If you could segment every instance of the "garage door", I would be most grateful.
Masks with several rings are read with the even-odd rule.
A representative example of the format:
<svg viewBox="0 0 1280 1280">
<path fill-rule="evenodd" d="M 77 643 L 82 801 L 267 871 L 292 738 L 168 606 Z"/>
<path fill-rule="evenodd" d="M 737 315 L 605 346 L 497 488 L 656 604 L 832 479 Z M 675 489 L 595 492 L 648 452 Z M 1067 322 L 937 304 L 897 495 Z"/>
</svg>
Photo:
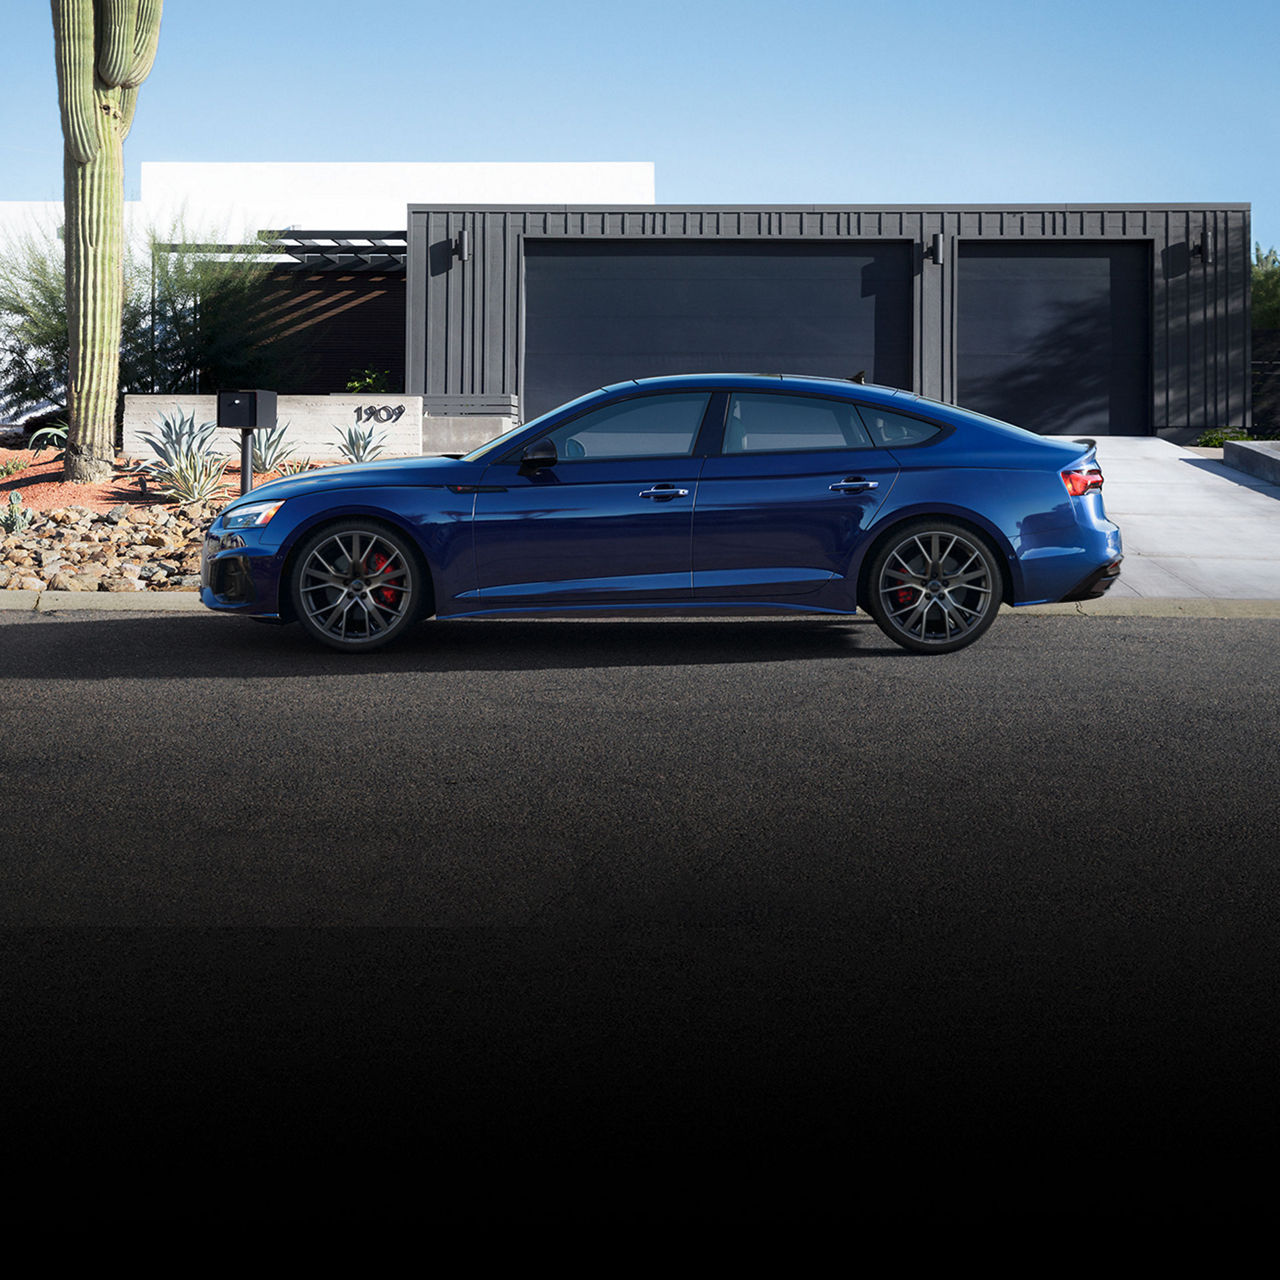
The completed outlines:
<svg viewBox="0 0 1280 1280">
<path fill-rule="evenodd" d="M 1028 245 L 961 243 L 959 253 L 957 360 L 958 403 L 1042 433 L 1146 434 L 1150 425 L 1150 251 L 1146 244 L 1087 243 Z"/>
<path fill-rule="evenodd" d="M 525 240 L 525 328 L 522 404 L 525 421 L 584 391 L 630 378 L 692 372 L 764 372 L 849 377 L 864 369 L 869 381 L 911 387 L 911 245 L 897 242 L 846 245 L 786 243 L 563 241 Z"/>
</svg>

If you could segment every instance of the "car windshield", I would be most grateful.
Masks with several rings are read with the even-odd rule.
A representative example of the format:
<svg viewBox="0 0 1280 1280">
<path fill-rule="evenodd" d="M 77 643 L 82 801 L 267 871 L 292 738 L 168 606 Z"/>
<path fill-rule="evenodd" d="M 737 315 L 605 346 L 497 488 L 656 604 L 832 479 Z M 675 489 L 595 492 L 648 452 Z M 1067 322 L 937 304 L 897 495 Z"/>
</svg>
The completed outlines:
<svg viewBox="0 0 1280 1280">
<path fill-rule="evenodd" d="M 478 461 L 501 449 L 515 437 L 531 428 L 560 415 L 563 411 L 591 401 L 599 395 L 599 390 L 594 390 L 568 402 L 529 422 L 517 425 L 495 438 L 480 445 L 462 458 L 464 462 Z"/>
</svg>

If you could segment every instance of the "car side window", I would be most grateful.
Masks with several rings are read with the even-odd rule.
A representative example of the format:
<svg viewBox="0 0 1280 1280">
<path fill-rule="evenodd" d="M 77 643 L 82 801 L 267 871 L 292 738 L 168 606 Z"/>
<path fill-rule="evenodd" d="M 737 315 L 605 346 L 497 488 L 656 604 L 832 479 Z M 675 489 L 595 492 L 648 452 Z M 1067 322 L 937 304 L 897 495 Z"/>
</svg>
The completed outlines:
<svg viewBox="0 0 1280 1280">
<path fill-rule="evenodd" d="M 862 420 L 875 443 L 883 447 L 903 447 L 922 443 L 939 434 L 941 427 L 916 418 L 883 410 L 874 406 L 863 404 L 858 409 Z"/>
<path fill-rule="evenodd" d="M 607 405 L 574 419 L 542 437 L 553 442 L 559 458 L 568 461 L 691 455 L 700 425 L 709 400 L 709 393 L 643 396 Z"/>
<path fill-rule="evenodd" d="M 818 397 L 771 394 L 737 393 L 731 399 L 722 449 L 724 454 L 818 450 L 840 450 L 871 447 L 871 442 L 854 406 L 848 402 Z"/>
</svg>

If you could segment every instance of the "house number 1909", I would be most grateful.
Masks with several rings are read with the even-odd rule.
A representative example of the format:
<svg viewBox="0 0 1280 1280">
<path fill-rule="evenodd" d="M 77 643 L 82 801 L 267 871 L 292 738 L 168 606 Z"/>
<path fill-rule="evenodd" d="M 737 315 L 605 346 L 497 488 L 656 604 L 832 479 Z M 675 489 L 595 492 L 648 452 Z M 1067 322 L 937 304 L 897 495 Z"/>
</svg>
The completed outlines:
<svg viewBox="0 0 1280 1280">
<path fill-rule="evenodd" d="M 398 421 L 403 415 L 405 411 L 405 405 L 392 406 L 388 405 L 368 405 L 364 406 L 355 406 L 353 410 L 357 423 L 366 422 L 393 423 Z"/>
</svg>

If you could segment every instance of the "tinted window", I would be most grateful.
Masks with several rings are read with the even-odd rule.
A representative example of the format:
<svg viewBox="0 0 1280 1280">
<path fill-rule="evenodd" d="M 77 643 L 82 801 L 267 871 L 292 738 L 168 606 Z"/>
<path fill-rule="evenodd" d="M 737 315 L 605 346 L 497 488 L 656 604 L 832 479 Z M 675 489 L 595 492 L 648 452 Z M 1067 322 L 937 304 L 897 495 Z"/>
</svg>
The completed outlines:
<svg viewBox="0 0 1280 1280">
<path fill-rule="evenodd" d="M 942 428 L 915 418 L 883 410 L 879 408 L 864 404 L 859 407 L 861 418 L 875 443 L 887 447 L 902 447 L 921 443 L 934 437 Z"/>
<path fill-rule="evenodd" d="M 852 403 L 815 397 L 747 393 L 733 395 L 724 437 L 723 452 L 729 454 L 807 450 L 838 450 L 870 447 L 871 443 Z"/>
<path fill-rule="evenodd" d="M 708 393 L 645 396 L 608 405 L 575 419 L 548 433 L 546 437 L 554 443 L 559 457 L 566 460 L 690 455 L 709 399 Z"/>
</svg>

